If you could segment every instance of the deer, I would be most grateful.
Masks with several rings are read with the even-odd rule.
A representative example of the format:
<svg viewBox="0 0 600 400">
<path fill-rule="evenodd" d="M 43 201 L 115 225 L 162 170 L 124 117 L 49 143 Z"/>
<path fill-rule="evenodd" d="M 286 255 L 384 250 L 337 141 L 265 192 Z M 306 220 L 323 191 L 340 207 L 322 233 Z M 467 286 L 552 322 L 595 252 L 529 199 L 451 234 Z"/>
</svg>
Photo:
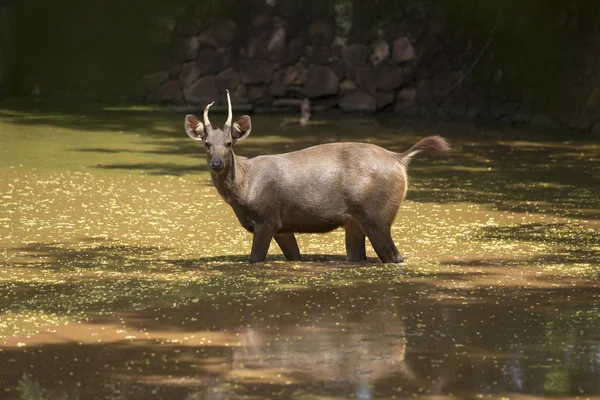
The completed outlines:
<svg viewBox="0 0 600 400">
<path fill-rule="evenodd" d="M 366 240 L 367 236 L 381 262 L 387 264 L 400 264 L 405 262 L 392 239 L 391 228 L 407 191 L 407 168 L 412 157 L 423 151 L 448 151 L 450 147 L 446 140 L 440 136 L 425 137 L 405 152 L 396 153 L 370 143 L 344 142 L 326 143 L 287 153 L 246 158 L 235 154 L 234 145 L 248 137 L 252 129 L 251 117 L 245 114 L 232 123 L 232 108 L 230 96 L 227 89 L 228 117 L 222 128 L 213 127 L 209 119 L 209 110 L 214 101 L 205 107 L 202 121 L 191 113 L 185 116 L 185 131 L 191 139 L 204 143 L 212 183 L 224 201 L 230 205 L 243 228 L 253 235 L 249 263 L 264 263 L 273 237 L 288 261 L 302 261 L 295 233 L 326 233 L 342 227 L 345 231 L 346 261 L 351 262 L 366 262 Z"/>
</svg>

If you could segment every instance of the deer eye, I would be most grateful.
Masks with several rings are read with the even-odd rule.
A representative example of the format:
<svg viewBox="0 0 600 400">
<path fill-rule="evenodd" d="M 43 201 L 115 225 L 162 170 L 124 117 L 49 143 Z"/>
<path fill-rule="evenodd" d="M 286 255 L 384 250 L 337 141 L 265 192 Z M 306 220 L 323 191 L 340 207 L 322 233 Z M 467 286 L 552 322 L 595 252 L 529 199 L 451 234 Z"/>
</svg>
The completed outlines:
<svg viewBox="0 0 600 400">
<path fill-rule="evenodd" d="M 225 144 L 227 148 L 230 148 L 232 146 L 232 142 L 228 142 Z"/>
<path fill-rule="evenodd" d="M 210 149 L 211 145 L 211 143 L 205 142 L 204 144 L 206 148 L 206 149 Z"/>
</svg>

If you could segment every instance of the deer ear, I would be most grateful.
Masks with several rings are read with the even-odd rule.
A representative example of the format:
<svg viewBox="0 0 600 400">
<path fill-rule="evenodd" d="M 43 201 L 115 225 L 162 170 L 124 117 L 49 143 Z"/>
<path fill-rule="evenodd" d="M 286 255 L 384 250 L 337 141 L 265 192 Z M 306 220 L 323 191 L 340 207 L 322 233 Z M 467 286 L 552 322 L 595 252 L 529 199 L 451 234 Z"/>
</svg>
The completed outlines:
<svg viewBox="0 0 600 400">
<path fill-rule="evenodd" d="M 251 132 L 251 120 L 248 115 L 244 115 L 237 119 L 237 121 L 233 124 L 232 131 L 232 138 L 237 141 L 243 140 L 249 136 Z"/>
<path fill-rule="evenodd" d="M 185 118 L 185 130 L 188 136 L 195 140 L 203 140 L 205 136 L 205 132 L 203 123 L 199 119 L 193 115 L 187 115 Z"/>
</svg>

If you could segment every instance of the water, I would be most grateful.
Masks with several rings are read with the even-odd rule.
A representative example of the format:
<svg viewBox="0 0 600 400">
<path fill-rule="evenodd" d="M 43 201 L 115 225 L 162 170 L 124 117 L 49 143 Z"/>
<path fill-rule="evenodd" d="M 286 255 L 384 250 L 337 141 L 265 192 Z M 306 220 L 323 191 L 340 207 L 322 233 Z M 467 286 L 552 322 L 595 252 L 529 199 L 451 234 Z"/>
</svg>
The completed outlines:
<svg viewBox="0 0 600 400">
<path fill-rule="evenodd" d="M 440 133 L 449 139 L 454 151 L 443 155 L 418 156 L 409 167 L 409 193 L 393 227 L 393 236 L 406 262 L 403 266 L 382 266 L 368 244 L 369 262 L 363 265 L 344 264 L 343 231 L 297 237 L 307 263 L 287 263 L 274 243 L 264 266 L 247 265 L 252 237 L 240 227 L 233 214 L 211 186 L 201 146 L 183 133 L 183 116 L 145 110 L 101 110 L 76 113 L 0 111 L 0 399 L 386 399 L 416 397 L 503 398 L 531 398 L 547 396 L 600 399 L 600 333 L 598 272 L 600 267 L 600 146 L 594 141 L 505 128 L 368 119 L 328 120 L 307 128 L 278 128 L 279 117 L 253 117 L 253 134 L 235 149 L 246 156 L 289 151 L 320 143 L 344 140 L 369 141 L 400 152 L 427 134 Z"/>
</svg>

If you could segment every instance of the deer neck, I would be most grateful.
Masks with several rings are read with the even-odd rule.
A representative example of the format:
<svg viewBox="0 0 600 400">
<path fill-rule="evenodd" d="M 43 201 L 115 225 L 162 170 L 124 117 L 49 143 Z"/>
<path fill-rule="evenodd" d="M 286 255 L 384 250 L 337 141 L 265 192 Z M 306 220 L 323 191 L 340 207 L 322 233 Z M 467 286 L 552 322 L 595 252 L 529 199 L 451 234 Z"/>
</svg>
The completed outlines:
<svg viewBox="0 0 600 400">
<path fill-rule="evenodd" d="M 244 181 L 244 177 L 246 172 L 246 158 L 237 156 L 232 150 L 230 161 L 221 173 L 217 174 L 211 172 L 211 177 L 214 185 L 219 193 L 227 203 L 231 204 L 242 202 L 242 185 Z"/>
</svg>

